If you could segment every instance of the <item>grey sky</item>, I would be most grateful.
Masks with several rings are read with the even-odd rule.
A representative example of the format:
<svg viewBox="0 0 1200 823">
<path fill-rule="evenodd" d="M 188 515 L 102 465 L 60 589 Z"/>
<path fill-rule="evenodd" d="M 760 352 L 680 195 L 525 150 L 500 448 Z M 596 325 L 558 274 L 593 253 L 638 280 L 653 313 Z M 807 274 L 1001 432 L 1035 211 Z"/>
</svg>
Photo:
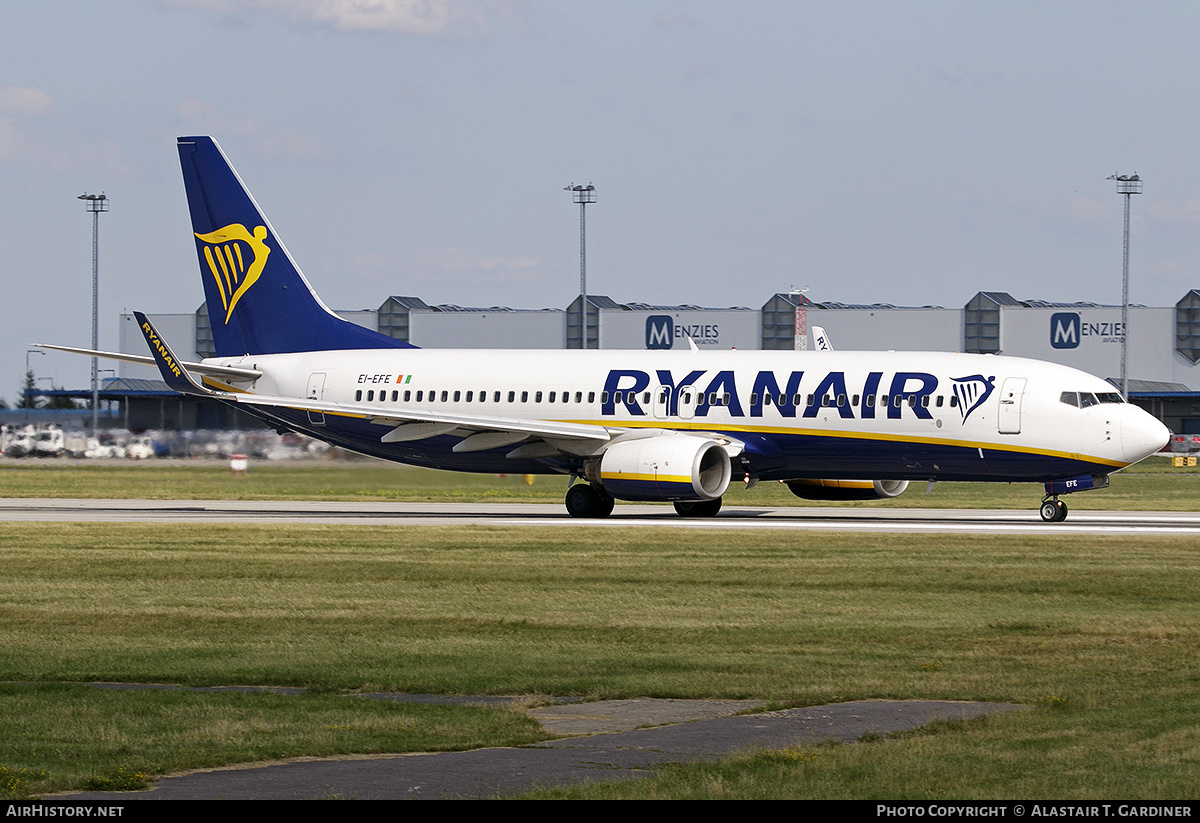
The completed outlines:
<svg viewBox="0 0 1200 823">
<path fill-rule="evenodd" d="M 623 301 L 757 306 L 789 286 L 810 286 L 812 299 L 959 306 L 980 289 L 1009 291 L 1019 298 L 1119 302 L 1122 203 L 1107 175 L 1138 171 L 1147 191 L 1134 201 L 1133 300 L 1169 306 L 1200 282 L 1200 171 L 1192 157 L 1200 130 L 1194 79 L 1200 75 L 1200 3 L 1166 0 L 1059 2 L 607 2 L 331 0 L 115 0 L 104 3 L 9 0 L 0 6 L 0 256 L 8 312 L 0 333 L 0 395 L 14 399 L 30 341 L 86 345 L 90 335 L 90 220 L 76 194 L 106 191 L 113 210 L 101 218 L 101 346 L 115 348 L 118 311 L 192 312 L 202 298 L 174 145 L 179 134 L 211 134 L 220 142 L 325 302 L 337 308 L 374 308 L 390 293 L 468 305 L 566 306 L 578 289 L 578 213 L 562 186 L 593 181 L 600 201 L 588 212 L 589 290 Z M 56 354 L 33 357 L 34 370 L 61 385 L 85 385 L 87 360 Z"/>
</svg>

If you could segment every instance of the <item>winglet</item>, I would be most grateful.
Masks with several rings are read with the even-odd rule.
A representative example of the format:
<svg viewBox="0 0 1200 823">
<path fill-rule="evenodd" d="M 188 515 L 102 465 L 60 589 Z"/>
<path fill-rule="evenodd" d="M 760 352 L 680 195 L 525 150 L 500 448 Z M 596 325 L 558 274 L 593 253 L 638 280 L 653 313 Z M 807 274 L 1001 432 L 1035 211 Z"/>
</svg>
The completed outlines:
<svg viewBox="0 0 1200 823">
<path fill-rule="evenodd" d="M 214 393 L 206 389 L 195 380 L 175 355 L 167 343 L 158 333 L 144 313 L 135 311 L 134 315 L 146 340 L 158 368 L 168 386 L 181 394 L 210 396 Z"/>
<path fill-rule="evenodd" d="M 817 351 L 834 351 L 833 347 L 825 331 L 822 327 L 813 325 L 812 330 L 813 336 Z"/>
</svg>

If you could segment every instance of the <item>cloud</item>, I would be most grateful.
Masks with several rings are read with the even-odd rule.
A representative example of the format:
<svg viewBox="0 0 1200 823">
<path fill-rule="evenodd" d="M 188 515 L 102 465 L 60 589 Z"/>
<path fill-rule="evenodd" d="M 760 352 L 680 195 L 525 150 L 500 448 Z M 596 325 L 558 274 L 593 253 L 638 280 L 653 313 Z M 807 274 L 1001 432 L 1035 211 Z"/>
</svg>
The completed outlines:
<svg viewBox="0 0 1200 823">
<path fill-rule="evenodd" d="M 377 32 L 407 34 L 421 36 L 478 36 L 488 33 L 499 24 L 511 22 L 519 18 L 518 7 L 524 4 L 510 0 L 156 0 L 161 4 L 190 9 L 226 17 L 236 17 L 244 13 L 260 13 L 284 19 L 290 24 L 314 26 L 347 32 Z"/>
<path fill-rule="evenodd" d="M 1111 221 L 1113 214 L 1112 208 L 1106 203 L 1091 198 L 1077 197 L 1070 201 L 1069 206 L 1072 217 L 1077 223 L 1092 224 L 1103 224 Z"/>
<path fill-rule="evenodd" d="M 48 138 L 42 138 L 11 117 L 0 117 L 0 164 L 7 163 L 19 165 L 34 171 L 55 173 L 79 169 L 98 172 L 112 181 L 132 180 L 136 173 L 136 167 L 117 144 L 110 140 L 95 141 L 78 136 L 55 134 Z"/>
<path fill-rule="evenodd" d="M 54 108 L 54 102 L 50 95 L 36 87 L 0 86 L 0 113 L 15 116 L 33 116 L 47 114 Z"/>
<path fill-rule="evenodd" d="M 1200 226 L 1200 199 L 1190 199 L 1177 203 L 1166 201 L 1158 201 L 1149 207 L 1149 216 L 1156 222 L 1184 225 L 1190 227 Z"/>
<path fill-rule="evenodd" d="M 269 131 L 257 117 L 252 115 L 239 116 L 229 114 L 216 106 L 196 99 L 188 99 L 180 103 L 177 111 L 180 118 L 190 129 L 204 133 L 220 136 L 227 135 L 249 138 L 252 147 L 258 154 L 268 156 L 286 156 L 304 158 L 315 156 L 320 152 L 320 142 L 314 138 L 288 131 Z"/>
</svg>

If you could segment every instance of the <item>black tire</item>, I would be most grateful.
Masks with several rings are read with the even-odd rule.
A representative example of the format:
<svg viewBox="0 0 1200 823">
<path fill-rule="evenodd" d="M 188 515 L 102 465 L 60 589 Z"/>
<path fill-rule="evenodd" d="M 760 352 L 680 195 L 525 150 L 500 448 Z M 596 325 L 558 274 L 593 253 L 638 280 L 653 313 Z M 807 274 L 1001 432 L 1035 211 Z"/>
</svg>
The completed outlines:
<svg viewBox="0 0 1200 823">
<path fill-rule="evenodd" d="M 1066 504 L 1061 501 L 1045 501 L 1041 504 L 1040 511 L 1040 515 L 1044 522 L 1063 522 L 1066 518 L 1068 510 Z"/>
<path fill-rule="evenodd" d="M 587 483 L 570 486 L 566 494 L 565 503 L 569 515 L 575 518 L 587 518 L 594 517 L 599 500 L 593 489 Z"/>
<path fill-rule="evenodd" d="M 600 518 L 607 517 L 613 510 L 615 503 L 614 499 L 602 490 L 587 484 L 572 485 L 568 490 L 565 501 L 568 512 L 574 518 Z"/>
<path fill-rule="evenodd" d="M 706 501 L 677 501 L 673 504 L 678 515 L 685 517 L 713 517 L 720 511 L 722 503 L 722 497 Z"/>
</svg>

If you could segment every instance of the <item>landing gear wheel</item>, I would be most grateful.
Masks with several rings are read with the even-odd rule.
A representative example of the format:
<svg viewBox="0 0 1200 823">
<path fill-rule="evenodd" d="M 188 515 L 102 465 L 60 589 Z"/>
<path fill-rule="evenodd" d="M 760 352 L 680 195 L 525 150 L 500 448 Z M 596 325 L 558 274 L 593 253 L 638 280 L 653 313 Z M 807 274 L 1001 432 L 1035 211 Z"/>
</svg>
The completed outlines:
<svg viewBox="0 0 1200 823">
<path fill-rule="evenodd" d="M 674 503 L 674 507 L 678 515 L 685 517 L 713 517 L 720 511 L 722 503 L 722 498 L 714 498 L 716 499 L 705 501 L 678 501 Z"/>
<path fill-rule="evenodd" d="M 1055 500 L 1047 500 L 1042 503 L 1040 509 L 1040 515 L 1044 522 L 1062 522 L 1066 519 L 1068 511 L 1066 504 L 1061 501 Z"/>
<path fill-rule="evenodd" d="M 602 518 L 607 516 L 612 512 L 615 502 L 612 497 L 588 484 L 578 484 L 570 487 L 567 492 L 565 502 L 569 514 L 576 518 Z"/>
</svg>

